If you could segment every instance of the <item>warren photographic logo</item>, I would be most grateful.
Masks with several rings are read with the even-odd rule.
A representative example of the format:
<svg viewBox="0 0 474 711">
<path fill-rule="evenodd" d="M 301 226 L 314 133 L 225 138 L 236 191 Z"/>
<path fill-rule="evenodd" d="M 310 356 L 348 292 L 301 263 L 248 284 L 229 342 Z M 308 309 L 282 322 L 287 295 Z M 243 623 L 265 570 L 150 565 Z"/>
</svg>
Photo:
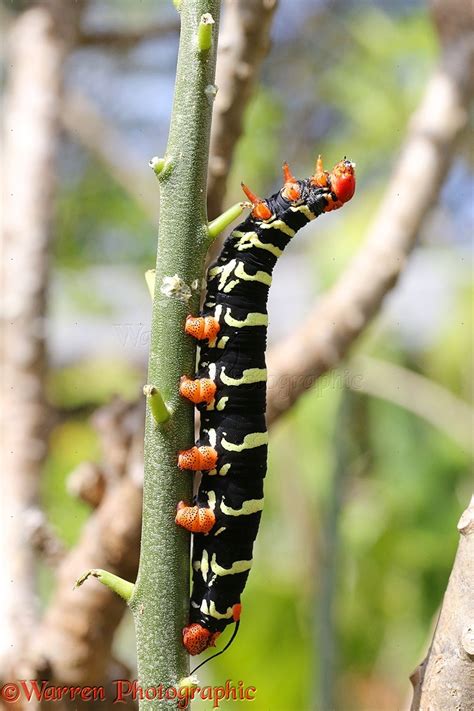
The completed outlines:
<svg viewBox="0 0 474 711">
<path fill-rule="evenodd" d="M 193 700 L 206 700 L 212 702 L 212 708 L 217 709 L 222 701 L 227 700 L 239 702 L 255 700 L 257 689 L 253 686 L 246 686 L 243 681 L 234 682 L 227 680 L 224 686 L 200 686 L 196 683 L 188 686 L 173 686 L 167 687 L 162 684 L 145 688 L 139 685 L 137 680 L 118 679 L 112 682 L 112 688 L 107 696 L 105 688 L 101 686 L 59 686 L 50 684 L 46 681 L 34 680 L 21 680 L 4 684 L 0 689 L 0 700 L 12 704 L 19 701 L 58 702 L 65 700 L 78 702 L 107 701 L 112 700 L 113 704 L 129 703 L 130 701 L 153 700 L 164 700 L 175 701 L 177 709 L 186 709 Z"/>
</svg>

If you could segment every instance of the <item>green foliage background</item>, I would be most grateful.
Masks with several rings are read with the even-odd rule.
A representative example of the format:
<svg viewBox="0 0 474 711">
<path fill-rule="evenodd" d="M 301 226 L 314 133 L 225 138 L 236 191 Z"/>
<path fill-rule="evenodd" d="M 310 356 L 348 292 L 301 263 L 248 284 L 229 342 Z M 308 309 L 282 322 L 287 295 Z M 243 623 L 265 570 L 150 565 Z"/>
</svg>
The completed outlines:
<svg viewBox="0 0 474 711">
<path fill-rule="evenodd" d="M 199 674 L 202 683 L 222 684 L 228 678 L 258 687 L 253 709 L 280 711 L 317 708 L 322 658 L 329 642 L 321 633 L 321 593 L 327 520 L 333 496 L 338 456 L 344 448 L 342 500 L 340 506 L 333 606 L 335 653 L 335 704 L 342 711 L 370 711 L 399 708 L 408 691 L 407 677 L 422 657 L 446 585 L 457 542 L 456 522 L 469 497 L 469 457 L 445 434 L 396 405 L 343 389 L 341 376 L 327 375 L 272 429 L 265 512 L 255 554 L 255 564 L 244 597 L 243 624 L 233 647 Z M 278 166 L 287 159 L 297 174 L 306 175 L 312 168 L 311 157 L 320 151 L 331 165 L 345 153 L 358 162 L 358 191 L 353 201 L 339 214 L 327 217 L 293 249 L 303 251 L 314 278 L 314 296 L 331 285 L 356 252 L 379 201 L 411 115 L 439 53 L 436 38 L 424 7 L 412 2 L 389 11 L 376 3 L 339 3 L 335 11 L 325 6 L 318 13 L 304 3 L 306 19 L 296 36 L 285 36 L 280 26 L 260 85 L 247 111 L 244 137 L 239 143 L 229 183 L 228 204 L 238 199 L 241 178 L 264 195 L 278 186 Z M 103 264 L 126 264 L 139 273 L 154 263 L 156 233 L 148 218 L 96 160 L 83 153 L 74 173 L 66 163 L 58 209 L 55 271 L 74 275 L 68 298 L 76 310 L 115 319 L 114 294 L 108 301 L 89 287 L 87 268 Z M 117 393 L 127 398 L 138 397 L 144 368 L 119 357 L 103 360 L 91 350 L 89 356 L 51 370 L 50 401 L 68 414 L 53 431 L 44 487 L 44 501 L 49 516 L 67 544 L 73 545 L 88 514 L 87 508 L 69 497 L 64 483 L 70 470 L 83 460 L 100 458 L 97 439 L 85 415 Z M 470 361 L 470 291 L 462 247 L 456 240 L 455 221 L 443 240 L 426 228 L 421 235 L 417 253 L 441 258 L 459 278 L 452 280 L 452 309 L 438 317 L 432 336 L 415 345 L 382 314 L 357 345 L 357 351 L 403 365 L 433 380 L 465 400 L 472 391 Z M 130 660 L 132 628 L 126 621 L 118 639 L 118 654 Z M 53 582 L 43 573 L 45 605 Z M 123 13 L 131 12 L 131 3 L 123 3 Z M 429 299 L 420 284 L 420 300 Z M 236 708 L 230 703 L 221 703 L 220 709 Z M 464 166 L 472 182 L 472 165 Z M 212 708 L 207 701 L 195 708 Z M 292 283 L 285 284 L 291 300 Z"/>
</svg>

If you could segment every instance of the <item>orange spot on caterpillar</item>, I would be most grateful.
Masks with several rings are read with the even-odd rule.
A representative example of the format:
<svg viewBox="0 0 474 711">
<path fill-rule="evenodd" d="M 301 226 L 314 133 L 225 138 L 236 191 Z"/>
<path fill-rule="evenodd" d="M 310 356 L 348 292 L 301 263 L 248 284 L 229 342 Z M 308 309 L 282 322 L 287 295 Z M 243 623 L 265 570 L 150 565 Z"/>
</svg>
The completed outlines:
<svg viewBox="0 0 474 711">
<path fill-rule="evenodd" d="M 208 647 L 215 646 L 215 642 L 220 633 L 218 632 L 212 633 L 197 623 L 192 623 L 183 628 L 182 634 L 183 636 L 183 644 L 190 655 L 194 656 L 201 653 Z"/>
<path fill-rule="evenodd" d="M 186 376 L 182 376 L 179 390 L 180 394 L 188 399 L 195 404 L 204 403 L 209 404 L 214 398 L 216 391 L 216 385 L 212 380 L 205 378 L 192 380 Z"/>
<path fill-rule="evenodd" d="M 248 199 L 254 206 L 251 215 L 262 220 L 267 220 L 272 216 L 272 212 L 263 200 L 257 196 L 241 181 L 241 186 L 245 194 Z"/>
<path fill-rule="evenodd" d="M 311 179 L 312 184 L 317 187 L 324 187 L 328 186 L 328 172 L 323 170 L 323 162 L 320 154 L 316 160 L 315 171 Z"/>
<path fill-rule="evenodd" d="M 177 506 L 177 511 L 175 521 L 178 525 L 193 533 L 207 533 L 211 530 L 215 523 L 215 514 L 210 508 L 201 508 L 197 506 L 187 506 L 184 501 L 180 501 Z"/>
<path fill-rule="evenodd" d="M 206 339 L 211 340 L 216 337 L 220 329 L 220 324 L 213 316 L 199 317 L 194 317 L 190 315 L 186 318 L 185 329 L 185 333 L 192 336 L 198 340 L 202 340 Z"/>
<path fill-rule="evenodd" d="M 217 460 L 217 452 L 213 447 L 207 446 L 203 446 L 197 447 L 195 446 L 190 449 L 179 452 L 178 457 L 178 468 L 195 471 L 208 470 L 215 468 Z"/>
<path fill-rule="evenodd" d="M 233 612 L 233 620 L 237 622 L 239 620 L 240 620 L 242 605 L 239 603 L 235 603 L 232 608 Z"/>
<path fill-rule="evenodd" d="M 285 183 L 291 183 L 296 182 L 296 179 L 292 173 L 287 162 L 284 162 L 282 167 L 284 180 Z"/>
</svg>

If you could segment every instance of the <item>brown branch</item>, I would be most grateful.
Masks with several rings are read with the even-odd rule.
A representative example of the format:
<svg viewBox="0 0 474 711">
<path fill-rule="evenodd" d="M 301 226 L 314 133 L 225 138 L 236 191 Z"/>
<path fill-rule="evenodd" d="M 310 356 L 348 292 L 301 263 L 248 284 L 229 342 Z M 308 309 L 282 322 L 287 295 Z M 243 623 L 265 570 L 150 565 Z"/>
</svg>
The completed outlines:
<svg viewBox="0 0 474 711">
<path fill-rule="evenodd" d="M 114 633 L 125 609 L 124 602 L 99 583 L 85 586 L 80 595 L 72 589 L 80 573 L 88 569 L 100 567 L 129 580 L 135 580 L 138 563 L 141 522 L 142 493 L 138 477 L 134 477 L 134 470 L 143 468 L 143 402 L 139 407 L 117 400 L 97 412 L 92 421 L 100 436 L 104 460 L 102 469 L 107 472 L 105 493 L 100 504 L 83 529 L 78 544 L 65 557 L 60 565 L 54 595 L 33 642 L 32 665 L 49 679 L 68 684 L 98 684 L 111 678 L 110 655 Z"/>
<path fill-rule="evenodd" d="M 30 511 L 24 522 L 25 534 L 31 542 L 33 548 L 49 566 L 53 568 L 57 567 L 65 555 L 66 550 L 64 545 L 57 535 L 52 525 L 48 522 L 44 513 L 38 509 Z"/>
<path fill-rule="evenodd" d="M 218 90 L 214 105 L 208 181 L 208 211 L 210 219 L 215 218 L 222 210 L 222 205 L 226 190 L 226 183 L 235 147 L 243 129 L 243 117 L 256 82 L 260 66 L 268 51 L 270 44 L 269 36 L 272 21 L 278 0 L 228 0 L 225 5 L 225 9 L 219 41 L 216 77 Z"/>
<path fill-rule="evenodd" d="M 468 711 L 473 708 L 474 691 L 474 503 L 474 496 L 469 506 L 462 515 L 457 527 L 461 535 L 455 560 L 444 599 L 439 619 L 427 657 L 412 674 L 411 679 L 414 688 L 411 711 L 423 711 L 431 709 L 456 709 Z"/>
<path fill-rule="evenodd" d="M 55 161 L 64 61 L 77 29 L 83 2 L 63 4 L 58 0 L 52 0 L 47 4 L 30 7 L 12 22 L 9 37 L 4 125 L 4 154 L 5 180 L 2 277 L 5 294 L 5 318 L 2 324 L 2 343 L 6 385 L 2 444 L 4 469 L 2 499 L 7 514 L 0 549 L 1 588 L 0 592 L 2 659 L 2 673 L 8 673 L 24 653 L 27 640 L 34 626 L 36 610 L 36 557 L 30 538 L 25 535 L 24 520 L 38 508 L 40 472 L 46 449 L 48 407 L 46 403 L 45 386 L 46 359 L 45 330 L 51 223 L 55 193 Z"/>
<path fill-rule="evenodd" d="M 216 82 L 218 90 L 214 105 L 208 180 L 208 212 L 211 220 L 221 212 L 226 189 L 226 181 L 235 147 L 243 129 L 243 117 L 257 79 L 260 66 L 269 48 L 269 36 L 272 19 L 278 0 L 229 0 L 226 5 L 219 42 Z M 150 180 L 149 174 L 142 170 L 139 161 L 125 139 L 89 99 L 76 93 L 65 97 L 61 116 L 64 127 L 106 167 L 112 177 L 134 200 L 144 211 L 151 221 L 156 221 L 158 209 L 156 194 L 156 182 Z M 145 35 L 143 31 L 127 34 L 117 33 L 81 34 L 81 44 L 99 44 L 102 36 L 104 42 L 116 46 L 123 40 L 123 45 L 152 36 L 158 36 L 158 28 L 150 28 Z M 173 25 L 161 28 L 169 33 Z"/>
<path fill-rule="evenodd" d="M 104 117 L 93 103 L 83 95 L 76 93 L 70 93 L 64 97 L 61 116 L 63 125 L 73 137 L 77 140 L 105 166 L 113 179 L 125 190 L 142 209 L 151 221 L 155 223 L 158 213 L 158 202 L 156 194 L 156 181 L 143 169 L 141 161 L 118 130 Z"/>
<path fill-rule="evenodd" d="M 123 51 L 134 47 L 141 42 L 162 37 L 179 32 L 179 23 L 176 19 L 165 23 L 144 28 L 132 30 L 87 31 L 83 30 L 79 35 L 77 44 L 81 47 L 98 47 Z"/>
<path fill-rule="evenodd" d="M 407 138 L 380 207 L 362 248 L 332 290 L 316 305 L 308 319 L 287 341 L 273 349 L 268 356 L 270 374 L 267 405 L 267 419 L 270 424 L 285 411 L 323 374 L 338 365 L 360 333 L 365 329 L 379 309 L 385 296 L 395 285 L 415 244 L 421 224 L 429 210 L 436 200 L 450 164 L 456 141 L 467 122 L 468 93 L 465 89 L 466 74 L 469 70 L 469 62 L 466 56 L 463 62 L 459 62 L 455 71 L 451 71 L 451 65 L 439 68 L 430 80 L 420 105 L 411 120 Z"/>
<path fill-rule="evenodd" d="M 442 386 L 425 377 L 406 368 L 374 358 L 365 356 L 358 356 L 351 359 L 344 373 L 347 386 L 355 392 L 365 393 L 392 402 L 424 419 L 453 440 L 457 445 L 470 454 L 474 454 L 474 440 L 472 435 L 474 419 L 474 413 L 472 407 Z"/>
</svg>

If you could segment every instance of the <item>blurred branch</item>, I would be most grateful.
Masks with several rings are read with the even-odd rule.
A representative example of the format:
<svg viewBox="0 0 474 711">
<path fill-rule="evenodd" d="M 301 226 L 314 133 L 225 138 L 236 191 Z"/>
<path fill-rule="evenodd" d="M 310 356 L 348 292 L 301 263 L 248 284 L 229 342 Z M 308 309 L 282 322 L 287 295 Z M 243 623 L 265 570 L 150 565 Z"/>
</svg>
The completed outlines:
<svg viewBox="0 0 474 711">
<path fill-rule="evenodd" d="M 470 454 L 474 453 L 473 427 L 474 411 L 470 405 L 454 395 L 444 387 L 421 375 L 398 365 L 367 356 L 359 356 L 352 358 L 346 371 L 346 385 L 356 392 L 361 392 L 384 399 L 398 405 L 424 419 L 452 439 L 463 449 Z"/>
<path fill-rule="evenodd" d="M 209 218 L 213 219 L 221 212 L 226 189 L 226 183 L 235 147 L 242 133 L 244 114 L 255 85 L 261 64 L 269 49 L 271 24 L 278 0 L 226 0 L 221 31 L 219 40 L 216 79 L 218 91 L 214 104 L 208 180 L 208 208 Z"/>
<path fill-rule="evenodd" d="M 458 524 L 458 529 L 461 535 L 456 556 L 433 639 L 426 658 L 415 671 L 411 677 L 413 688 L 413 699 L 411 711 L 422 711 L 426 709 L 471 709 L 474 696 L 474 627 L 473 622 L 474 598 L 474 496 L 468 508 L 463 513 Z"/>
<path fill-rule="evenodd" d="M 226 187 L 226 182 L 234 150 L 243 128 L 243 117 L 254 87 L 260 66 L 269 48 L 269 36 L 272 19 L 278 0 L 227 0 L 219 42 L 216 81 L 218 91 L 214 104 L 208 182 L 208 213 L 211 220 L 221 213 Z M 83 96 L 75 94 L 65 98 L 61 119 L 66 129 L 103 163 L 114 179 L 142 208 L 151 221 L 155 222 L 158 211 L 158 202 L 156 198 L 155 183 L 147 179 L 147 173 L 140 168 L 139 160 L 134 155 L 125 138 L 100 113 L 90 100 Z M 139 41 L 158 32 L 159 28 L 150 28 L 145 36 L 142 32 L 129 35 L 118 33 L 82 35 L 81 40 L 82 44 L 93 44 L 92 38 L 108 37 L 110 43 L 119 46 L 119 36 Z M 84 42 L 84 38 L 89 36 L 91 41 Z M 172 25 L 164 29 L 170 33 Z"/>
<path fill-rule="evenodd" d="M 144 41 L 160 38 L 172 34 L 177 34 L 179 31 L 179 21 L 175 18 L 174 20 L 145 28 L 134 30 L 89 31 L 83 30 L 78 37 L 78 45 L 81 47 L 97 47 L 115 49 L 122 51 L 131 48 Z"/>
<path fill-rule="evenodd" d="M 32 548 L 38 552 L 44 561 L 51 567 L 56 567 L 64 557 L 65 553 L 65 546 L 58 537 L 54 529 L 47 520 L 45 514 L 38 509 L 29 512 L 24 522 L 25 532 L 31 541 Z"/>
<path fill-rule="evenodd" d="M 64 5 L 58 0 L 31 7 L 16 17 L 11 26 L 9 38 L 4 121 L 4 193 L 2 274 L 5 293 L 5 317 L 2 323 L 2 336 L 5 383 L 4 420 L 2 424 L 4 474 L 2 490 L 3 505 L 8 513 L 0 546 L 2 636 L 0 653 L 3 674 L 14 673 L 18 660 L 23 658 L 27 640 L 35 623 L 36 607 L 36 555 L 25 527 L 25 520 L 38 512 L 39 478 L 46 450 L 48 412 L 44 383 L 46 369 L 45 324 L 52 212 L 56 188 L 55 161 L 64 61 L 75 35 L 84 1 Z"/>
<path fill-rule="evenodd" d="M 33 642 L 32 658 L 34 666 L 49 678 L 67 684 L 95 684 L 111 678 L 111 649 L 114 633 L 125 609 L 124 602 L 97 582 L 83 587 L 80 595 L 72 589 L 80 571 L 101 567 L 128 579 L 135 579 L 138 563 L 140 540 L 142 495 L 140 480 L 143 464 L 143 403 L 138 406 L 117 400 L 99 410 L 94 417 L 93 424 L 99 433 L 104 461 L 101 469 L 107 472 L 105 493 L 100 504 L 83 529 L 77 544 L 64 558 L 59 568 L 54 594 Z"/>
<path fill-rule="evenodd" d="M 320 566 L 316 573 L 320 582 L 320 592 L 314 604 L 318 611 L 318 630 L 314 640 L 315 646 L 315 658 L 319 660 L 318 676 L 319 682 L 315 710 L 336 708 L 336 673 L 338 666 L 338 636 L 335 607 L 337 603 L 338 586 L 340 581 L 340 571 L 344 564 L 341 558 L 341 513 L 355 482 L 363 477 L 371 465 L 370 444 L 367 439 L 368 426 L 367 399 L 345 387 L 342 391 L 335 421 L 332 440 L 333 462 L 328 494 L 323 519 L 321 538 Z"/>
<path fill-rule="evenodd" d="M 104 165 L 111 176 L 134 200 L 143 210 L 152 223 L 156 222 L 158 214 L 158 200 L 156 194 L 156 182 L 150 178 L 149 171 L 145 172 L 139 157 L 135 154 L 125 138 L 118 131 L 100 112 L 96 106 L 84 96 L 77 93 L 70 93 L 64 97 L 62 108 L 61 117 L 64 127 L 96 158 Z"/>
<path fill-rule="evenodd" d="M 267 420 L 272 422 L 291 406 L 322 374 L 337 366 L 361 332 L 365 329 L 379 309 L 385 296 L 395 285 L 415 244 L 420 227 L 427 213 L 438 197 L 444 179 L 448 172 L 456 141 L 467 123 L 469 92 L 466 87 L 466 77 L 470 69 L 470 56 L 466 53 L 462 65 L 464 71 L 460 71 L 461 63 L 451 72 L 452 64 L 440 67 L 430 79 L 420 105 L 411 120 L 406 139 L 379 210 L 370 228 L 364 245 L 336 284 L 314 308 L 307 321 L 282 344 L 273 348 L 269 355 L 269 370 L 270 374 L 267 404 Z"/>
</svg>

